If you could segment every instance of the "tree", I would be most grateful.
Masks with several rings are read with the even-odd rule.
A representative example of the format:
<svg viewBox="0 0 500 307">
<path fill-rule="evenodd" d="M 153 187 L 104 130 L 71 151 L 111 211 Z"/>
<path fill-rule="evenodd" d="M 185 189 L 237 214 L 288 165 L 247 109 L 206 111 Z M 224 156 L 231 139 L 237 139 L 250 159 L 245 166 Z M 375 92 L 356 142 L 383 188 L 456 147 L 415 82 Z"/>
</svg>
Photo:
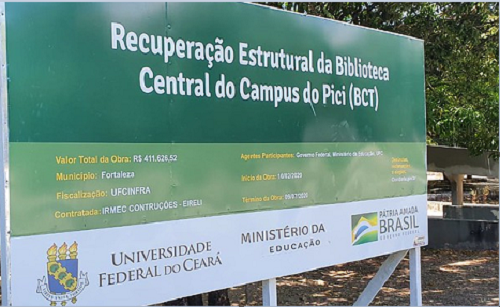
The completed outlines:
<svg viewBox="0 0 500 307">
<path fill-rule="evenodd" d="M 424 40 L 425 57 L 427 124 L 427 143 L 469 148 L 473 154 L 479 154 L 485 151 L 498 151 L 499 120 L 498 63 L 499 44 L 498 39 L 498 19 L 499 7 L 498 3 L 371 3 L 367 2 L 351 3 L 312 2 L 304 3 L 274 2 L 267 5 L 347 22 L 353 24 L 413 36 Z"/>
</svg>

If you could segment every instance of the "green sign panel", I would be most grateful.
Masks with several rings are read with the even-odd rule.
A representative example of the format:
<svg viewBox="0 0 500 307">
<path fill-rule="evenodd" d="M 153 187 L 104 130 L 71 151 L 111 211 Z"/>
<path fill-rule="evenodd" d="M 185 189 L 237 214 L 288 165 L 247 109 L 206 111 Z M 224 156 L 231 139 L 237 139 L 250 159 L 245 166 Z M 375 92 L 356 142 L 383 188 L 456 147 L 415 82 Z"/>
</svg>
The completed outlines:
<svg viewBox="0 0 500 307">
<path fill-rule="evenodd" d="M 252 5 L 232 3 L 6 3 L 11 199 L 11 235 L 21 236 L 134 225 L 155 222 L 267 210 L 273 210 L 426 194 L 423 42 L 414 39 Z"/>
</svg>

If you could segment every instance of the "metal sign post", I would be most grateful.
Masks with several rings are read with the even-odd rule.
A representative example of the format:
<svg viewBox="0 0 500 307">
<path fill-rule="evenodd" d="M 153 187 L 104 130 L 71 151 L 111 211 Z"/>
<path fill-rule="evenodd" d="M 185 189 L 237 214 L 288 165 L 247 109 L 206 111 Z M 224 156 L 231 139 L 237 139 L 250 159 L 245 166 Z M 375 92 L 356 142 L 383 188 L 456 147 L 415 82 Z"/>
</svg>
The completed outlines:
<svg viewBox="0 0 500 307">
<path fill-rule="evenodd" d="M 1 207 L 0 211 L 1 225 L 0 229 L 1 237 L 1 265 L 2 305 L 11 305 L 11 268 L 10 245 L 10 214 L 9 179 L 9 142 L 7 92 L 7 73 L 6 50 L 6 33 L 5 10 L 5 2 L 0 3 L 0 121 L 1 119 L 0 130 L 1 141 L 0 158 L 1 167 L 0 176 L 0 182 L 4 185 L 0 192 L 0 201 Z"/>
<path fill-rule="evenodd" d="M 410 306 L 422 306 L 422 294 L 421 271 L 421 247 L 417 247 L 409 250 L 410 272 Z"/>
<path fill-rule="evenodd" d="M 408 253 L 409 254 L 410 266 L 410 306 L 422 306 L 421 272 L 421 264 L 420 247 L 401 251 L 391 254 L 382 265 L 379 270 L 363 291 L 353 306 L 367 306 L 371 303 L 385 283 L 393 273 L 396 268 Z M 276 278 L 262 281 L 262 296 L 263 306 L 277 306 L 277 301 Z"/>
<path fill-rule="evenodd" d="M 389 278 L 392 274 L 397 266 L 400 262 L 406 255 L 408 251 L 404 250 L 392 254 L 386 260 L 379 269 L 379 270 L 361 294 L 357 301 L 352 305 L 357 306 L 368 306 L 373 300 L 384 284 Z"/>
<path fill-rule="evenodd" d="M 276 278 L 266 280 L 262 281 L 262 296 L 263 306 L 277 306 L 277 297 L 276 282 Z"/>
</svg>

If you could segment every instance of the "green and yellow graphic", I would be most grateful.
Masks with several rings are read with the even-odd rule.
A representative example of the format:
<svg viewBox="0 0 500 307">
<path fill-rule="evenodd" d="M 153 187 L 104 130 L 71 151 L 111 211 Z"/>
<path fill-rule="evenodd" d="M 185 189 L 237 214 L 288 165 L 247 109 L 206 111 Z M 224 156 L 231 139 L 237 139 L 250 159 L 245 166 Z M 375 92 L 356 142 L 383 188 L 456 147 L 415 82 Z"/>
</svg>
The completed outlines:
<svg viewBox="0 0 500 307">
<path fill-rule="evenodd" d="M 368 213 L 351 216 L 352 241 L 353 245 L 359 245 L 367 243 L 372 242 L 378 241 L 378 217 L 377 212 Z"/>
<path fill-rule="evenodd" d="M 320 18 L 302 18 L 299 24 L 296 15 L 241 3 L 9 3 L 5 4 L 8 74 L 9 159 L 11 237 L 15 237 L 138 225 L 175 220 L 270 210 L 277 210 L 426 194 L 425 134 L 424 46 L 421 40 L 343 24 Z M 290 29 L 294 31 L 276 32 L 268 29 Z"/>
</svg>

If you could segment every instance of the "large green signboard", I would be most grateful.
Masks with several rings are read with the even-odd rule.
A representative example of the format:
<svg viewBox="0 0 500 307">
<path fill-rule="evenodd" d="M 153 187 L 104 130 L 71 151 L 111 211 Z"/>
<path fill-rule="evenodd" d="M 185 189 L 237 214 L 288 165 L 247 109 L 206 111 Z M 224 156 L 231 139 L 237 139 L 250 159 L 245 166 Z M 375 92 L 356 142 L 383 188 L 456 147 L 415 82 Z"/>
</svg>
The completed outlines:
<svg viewBox="0 0 500 307">
<path fill-rule="evenodd" d="M 426 243 L 426 209 L 424 63 L 423 43 L 416 39 L 248 4 L 226 3 L 10 3 L 5 5 L 4 61 L 7 65 L 4 110 L 7 116 L 8 152 L 5 218 L 10 221 L 3 249 L 11 254 L 12 283 L 6 296 L 15 304 L 79 301 L 83 304 L 151 304 L 182 296 L 382 254 Z M 251 273 L 233 274 L 249 259 L 261 259 L 262 267 Z M 276 263 L 303 258 L 302 264 L 275 268 Z M 122 294 L 139 289 L 151 289 L 131 300 Z M 174 281 L 178 286 L 160 294 L 157 290 Z M 23 266 L 28 256 L 36 258 L 35 268 Z M 202 281 L 217 275 L 220 281 L 209 284 Z M 63 270 L 71 276 L 58 277 Z M 317 252 L 330 254 L 318 258 Z"/>
</svg>

